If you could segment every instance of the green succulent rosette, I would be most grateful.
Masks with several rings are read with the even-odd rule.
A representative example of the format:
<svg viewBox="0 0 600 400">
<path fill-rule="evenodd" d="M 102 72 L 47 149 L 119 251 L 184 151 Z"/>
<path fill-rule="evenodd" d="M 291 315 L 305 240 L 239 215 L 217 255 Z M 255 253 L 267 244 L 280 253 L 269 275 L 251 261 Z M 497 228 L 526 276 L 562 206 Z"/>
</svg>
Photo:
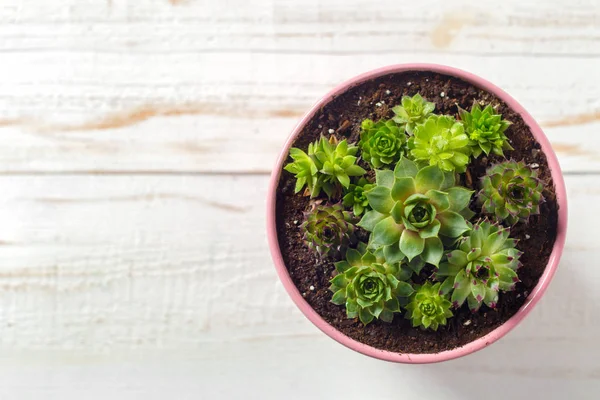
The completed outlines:
<svg viewBox="0 0 600 400">
<path fill-rule="evenodd" d="M 431 115 L 435 108 L 435 103 L 426 101 L 421 95 L 417 93 L 413 97 L 407 96 L 403 96 L 401 100 L 401 105 L 394 107 L 392 110 L 395 114 L 393 121 L 404 128 L 409 135 L 412 135 L 416 125 L 424 122 Z"/>
<path fill-rule="evenodd" d="M 422 164 L 429 165 L 437 165 L 442 171 L 455 171 L 461 173 L 465 172 L 470 159 L 471 150 L 469 146 L 469 140 L 467 135 L 465 134 L 463 125 L 452 117 L 432 115 L 423 123 L 416 126 L 414 130 L 414 135 L 409 138 L 408 145 L 411 157 Z"/>
<path fill-rule="evenodd" d="M 437 266 L 443 254 L 443 244 L 440 237 L 457 238 L 469 229 L 465 217 L 469 218 L 474 214 L 468 208 L 473 191 L 455 185 L 454 173 L 445 173 L 436 166 L 419 167 L 412 161 L 402 157 L 393 171 L 381 170 L 376 171 L 376 186 L 366 193 L 372 210 L 365 213 L 358 225 L 371 233 L 369 245 L 374 248 L 383 248 L 385 258 L 392 263 L 407 257 L 409 262 L 419 255 L 423 261 Z"/>
<path fill-rule="evenodd" d="M 300 227 L 304 235 L 304 240 L 308 247 L 322 256 L 331 255 L 335 256 L 344 252 L 348 246 L 356 242 L 354 221 L 351 213 L 344 211 L 341 204 L 329 205 L 324 205 L 313 203 L 310 210 L 305 213 L 305 219 Z"/>
<path fill-rule="evenodd" d="M 446 295 L 440 293 L 440 283 L 433 284 L 427 281 L 424 285 L 417 287 L 410 299 L 409 303 L 406 307 L 407 311 L 405 315 L 407 319 L 410 319 L 413 327 L 422 327 L 426 329 L 430 329 L 436 331 L 440 325 L 447 325 L 447 319 L 454 316 L 450 309 L 452 304 L 448 299 Z"/>
<path fill-rule="evenodd" d="M 405 145 L 407 138 L 403 131 L 391 120 L 382 120 L 374 122 L 368 118 L 362 122 L 361 127 L 360 140 L 358 144 L 362 152 L 362 158 L 375 168 L 381 168 L 394 163 L 398 161 L 403 154 Z"/>
<path fill-rule="evenodd" d="M 364 243 L 359 243 L 357 249 L 348 249 L 346 253 L 346 260 L 335 263 L 337 274 L 331 281 L 330 289 L 333 293 L 332 303 L 339 305 L 345 305 L 348 318 L 358 318 L 365 326 L 377 318 L 387 322 L 392 322 L 395 313 L 400 312 L 401 304 L 406 304 L 407 299 L 413 292 L 412 286 L 403 280 L 408 276 L 402 269 L 400 263 L 389 263 L 385 260 L 380 251 L 370 251 Z"/>
<path fill-rule="evenodd" d="M 513 225 L 520 221 L 525 222 L 532 215 L 540 214 L 539 206 L 543 199 L 542 192 L 544 187 L 542 182 L 538 179 L 537 171 L 526 166 L 524 162 L 506 161 L 489 167 L 481 182 L 481 190 L 477 196 L 478 202 L 482 207 L 483 212 L 505 222 L 509 225 Z"/>
<path fill-rule="evenodd" d="M 504 156 L 503 150 L 513 150 L 504 132 L 512 123 L 503 119 L 501 114 L 496 114 L 492 106 L 488 105 L 482 110 L 478 103 L 474 102 L 470 112 L 459 107 L 459 114 L 465 128 L 465 131 L 469 138 L 469 143 L 473 156 L 477 158 L 484 152 L 487 156 L 491 153 L 501 156 Z"/>
<path fill-rule="evenodd" d="M 310 156 L 299 148 L 290 148 L 290 156 L 293 160 L 293 162 L 288 164 L 284 167 L 285 170 L 295 175 L 296 180 L 295 189 L 295 193 L 300 192 L 306 185 L 308 190 L 310 193 L 311 197 L 316 197 L 320 193 L 321 187 L 318 181 L 319 177 L 319 168 L 315 162 L 314 158 Z"/>
<path fill-rule="evenodd" d="M 365 178 L 361 177 L 356 184 L 351 184 L 345 194 L 342 202 L 343 206 L 347 208 L 351 207 L 355 216 L 360 216 L 365 210 L 369 210 L 370 208 L 367 197 L 365 192 L 373 188 L 375 185 L 371 183 Z"/>
<path fill-rule="evenodd" d="M 363 176 L 367 172 L 357 164 L 357 157 L 358 147 L 348 144 L 346 140 L 339 141 L 332 135 L 329 139 L 323 137 L 308 146 L 308 154 L 297 148 L 290 149 L 290 156 L 294 161 L 284 166 L 285 170 L 294 174 L 296 178 L 295 193 L 300 192 L 306 185 L 308 194 L 313 198 L 319 196 L 322 189 L 330 199 L 341 191 L 341 187 L 348 188 L 350 184 L 350 177 Z"/>
<path fill-rule="evenodd" d="M 495 308 L 499 299 L 498 291 L 513 291 L 517 282 L 519 282 L 517 271 L 521 266 L 519 259 L 523 253 L 515 248 L 517 241 L 509 237 L 511 230 L 485 220 L 474 225 L 465 238 L 461 238 L 458 248 L 447 254 L 446 261 L 442 262 L 435 274 L 436 279 L 444 281 L 441 287 L 441 293 L 446 294 L 451 293 L 451 300 L 454 307 L 459 308 L 466 300 L 471 311 L 477 312 L 483 303 L 491 308 Z"/>
</svg>

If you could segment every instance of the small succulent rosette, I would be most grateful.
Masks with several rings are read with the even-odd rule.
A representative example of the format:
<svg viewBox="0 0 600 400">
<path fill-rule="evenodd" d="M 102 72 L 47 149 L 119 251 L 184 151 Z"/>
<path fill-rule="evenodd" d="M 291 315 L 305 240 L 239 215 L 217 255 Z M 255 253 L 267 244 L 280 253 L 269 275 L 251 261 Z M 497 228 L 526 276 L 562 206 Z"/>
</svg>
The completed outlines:
<svg viewBox="0 0 600 400">
<path fill-rule="evenodd" d="M 314 202 L 309 210 L 305 215 L 305 219 L 300 228 L 303 232 L 305 242 L 309 248 L 315 251 L 321 256 L 325 256 L 329 255 L 334 256 L 341 254 L 352 244 L 356 242 L 355 229 L 353 222 L 353 217 L 350 212 L 344 210 L 341 204 L 329 205 L 324 205 L 319 202 Z"/>
<path fill-rule="evenodd" d="M 440 283 L 433 284 L 427 281 L 425 284 L 417 288 L 411 297 L 409 303 L 406 307 L 406 318 L 411 320 L 413 327 L 420 327 L 437 331 L 438 327 L 447 324 L 447 319 L 453 316 L 451 309 L 451 303 L 447 298 L 447 296 L 440 291 Z"/>
<path fill-rule="evenodd" d="M 455 171 L 461 173 L 466 172 L 466 167 L 470 160 L 471 150 L 468 137 L 465 133 L 463 124 L 452 117 L 448 116 L 440 116 L 432 115 L 422 124 L 417 125 L 414 131 L 414 135 L 409 139 L 408 144 L 411 156 L 414 160 L 426 165 L 437 165 L 441 170 L 450 172 Z"/>
<path fill-rule="evenodd" d="M 417 93 L 413 97 L 407 96 L 403 96 L 401 100 L 401 105 L 394 107 L 392 110 L 395 114 L 393 121 L 405 129 L 408 134 L 412 135 L 416 126 L 424 122 L 432 114 L 435 109 L 435 103 L 426 101 L 421 95 Z"/>
<path fill-rule="evenodd" d="M 330 198 L 341 191 L 341 187 L 348 188 L 350 184 L 350 177 L 362 176 L 367 172 L 356 163 L 358 147 L 348 144 L 346 140 L 338 141 L 333 135 L 329 139 L 321 138 L 308 146 L 308 154 L 297 148 L 292 148 L 289 155 L 294 161 L 286 165 L 283 169 L 294 174 L 297 179 L 295 189 L 296 193 L 300 192 L 306 184 L 308 193 L 312 197 L 318 197 L 322 189 Z"/>
<path fill-rule="evenodd" d="M 391 322 L 395 313 L 400 312 L 401 303 L 406 304 L 407 299 L 413 292 L 412 286 L 404 281 L 411 274 L 399 263 L 388 263 L 379 250 L 374 252 L 366 248 L 366 244 L 360 243 L 356 249 L 349 249 L 346 253 L 346 260 L 335 263 L 337 274 L 331 281 L 330 289 L 334 294 L 332 300 L 333 304 L 345 305 L 348 318 L 358 317 L 362 323 L 366 325 L 375 319 L 380 319 L 387 322 Z"/>
<path fill-rule="evenodd" d="M 362 128 L 360 137 L 359 146 L 362 152 L 362 158 L 374 168 L 380 168 L 395 164 L 404 153 L 405 145 L 407 139 L 405 134 L 395 122 L 390 120 L 374 122 L 369 119 L 362 121 L 361 128 Z"/>
<path fill-rule="evenodd" d="M 506 129 L 512 124 L 508 121 L 503 119 L 501 114 L 496 114 L 494 108 L 489 104 L 482 110 L 479 104 L 476 101 L 469 112 L 459 107 L 459 114 L 462 122 L 465 128 L 465 131 L 469 138 L 469 145 L 471 148 L 473 156 L 477 158 L 483 153 L 488 156 L 491 153 L 500 156 L 504 156 L 504 150 L 513 150 L 505 133 Z"/>
<path fill-rule="evenodd" d="M 544 185 L 538 178 L 537 171 L 527 167 L 524 162 L 505 161 L 489 167 L 481 182 L 481 190 L 477 196 L 483 212 L 510 225 L 514 225 L 519 222 L 526 222 L 531 215 L 536 215 L 540 213 L 539 205 L 544 199 L 542 194 Z"/>
<path fill-rule="evenodd" d="M 483 220 L 474 225 L 467 235 L 461 239 L 458 248 L 448 253 L 445 262 L 441 263 L 435 275 L 439 279 L 446 277 L 440 290 L 444 294 L 451 293 L 451 300 L 455 308 L 460 307 L 466 300 L 471 311 L 477 312 L 483 303 L 491 308 L 495 308 L 499 298 L 499 291 L 512 291 L 519 281 L 517 271 L 521 266 L 519 259 L 522 254 L 515 246 L 517 241 L 509 237 L 511 229 Z"/>
<path fill-rule="evenodd" d="M 371 183 L 365 178 L 361 177 L 355 184 L 351 184 L 347 190 L 343 198 L 343 206 L 347 208 L 352 207 L 352 211 L 356 216 L 360 216 L 364 211 L 368 211 L 370 207 L 365 193 L 372 189 L 375 185 Z"/>
</svg>

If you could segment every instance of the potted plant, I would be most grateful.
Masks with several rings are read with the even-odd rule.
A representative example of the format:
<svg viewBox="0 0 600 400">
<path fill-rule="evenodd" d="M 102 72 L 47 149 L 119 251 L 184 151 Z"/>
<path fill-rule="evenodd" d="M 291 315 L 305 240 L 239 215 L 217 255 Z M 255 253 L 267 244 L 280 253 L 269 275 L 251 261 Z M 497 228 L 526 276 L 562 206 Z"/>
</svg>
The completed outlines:
<svg viewBox="0 0 600 400">
<path fill-rule="evenodd" d="M 306 316 L 325 333 L 351 349 L 384 360 L 409 363 L 439 362 L 463 356 L 489 345 L 515 327 L 541 298 L 555 272 L 564 246 L 567 218 L 566 191 L 558 162 L 545 135 L 530 115 L 508 94 L 478 76 L 442 65 L 408 64 L 376 69 L 342 84 L 325 96 L 305 115 L 286 142 L 273 172 L 268 195 L 267 225 L 269 245 L 279 277 L 292 299 Z"/>
</svg>

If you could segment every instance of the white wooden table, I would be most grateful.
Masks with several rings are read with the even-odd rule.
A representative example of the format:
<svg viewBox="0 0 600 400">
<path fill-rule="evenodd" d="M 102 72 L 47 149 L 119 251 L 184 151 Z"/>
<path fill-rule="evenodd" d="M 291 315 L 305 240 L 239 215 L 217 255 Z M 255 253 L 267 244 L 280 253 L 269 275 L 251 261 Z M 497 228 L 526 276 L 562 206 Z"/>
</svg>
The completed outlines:
<svg viewBox="0 0 600 400">
<path fill-rule="evenodd" d="M 379 0 L 0 0 L 0 399 L 449 399 L 527 399 L 529 395 L 542 399 L 598 399 L 600 395 L 600 233 L 600 0 L 408 1 Z M 414 366 L 387 364 L 352 353 L 318 332 L 291 303 L 276 277 L 266 245 L 264 215 L 267 180 L 277 152 L 301 114 L 332 86 L 358 73 L 388 64 L 417 61 L 443 63 L 470 70 L 500 85 L 517 98 L 544 127 L 564 167 L 570 204 L 570 223 L 566 250 L 555 280 L 540 305 L 517 330 L 492 347 L 461 360 L 438 365 Z"/>
</svg>

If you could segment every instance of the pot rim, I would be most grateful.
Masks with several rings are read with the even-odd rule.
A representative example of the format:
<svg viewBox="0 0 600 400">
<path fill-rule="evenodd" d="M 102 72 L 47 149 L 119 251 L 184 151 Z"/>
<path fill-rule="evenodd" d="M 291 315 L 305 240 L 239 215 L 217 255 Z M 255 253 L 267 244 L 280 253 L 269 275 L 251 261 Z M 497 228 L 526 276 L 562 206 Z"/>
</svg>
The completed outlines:
<svg viewBox="0 0 600 400">
<path fill-rule="evenodd" d="M 371 357 L 392 362 L 416 364 L 441 362 L 461 357 L 477 351 L 497 341 L 513 329 L 529 313 L 542 297 L 556 271 L 565 243 L 568 213 L 566 190 L 563 177 L 558 160 L 547 138 L 540 127 L 529 113 L 510 95 L 490 82 L 476 75 L 456 68 L 438 64 L 412 63 L 386 66 L 361 74 L 338 85 L 319 100 L 302 118 L 293 130 L 282 149 L 272 172 L 268 189 L 267 206 L 267 237 L 270 250 L 278 276 L 287 292 L 301 312 L 316 326 L 323 332 L 346 347 Z M 398 353 L 375 348 L 348 337 L 324 320 L 305 300 L 291 279 L 282 257 L 277 237 L 276 218 L 276 200 L 278 183 L 291 146 L 304 127 L 319 109 L 347 90 L 369 80 L 390 74 L 411 71 L 427 71 L 457 77 L 495 95 L 520 114 L 545 153 L 555 186 L 558 208 L 557 235 L 548 263 L 539 281 L 517 313 L 504 323 L 484 336 L 457 348 L 436 353 L 426 354 L 418 354 Z"/>
</svg>

